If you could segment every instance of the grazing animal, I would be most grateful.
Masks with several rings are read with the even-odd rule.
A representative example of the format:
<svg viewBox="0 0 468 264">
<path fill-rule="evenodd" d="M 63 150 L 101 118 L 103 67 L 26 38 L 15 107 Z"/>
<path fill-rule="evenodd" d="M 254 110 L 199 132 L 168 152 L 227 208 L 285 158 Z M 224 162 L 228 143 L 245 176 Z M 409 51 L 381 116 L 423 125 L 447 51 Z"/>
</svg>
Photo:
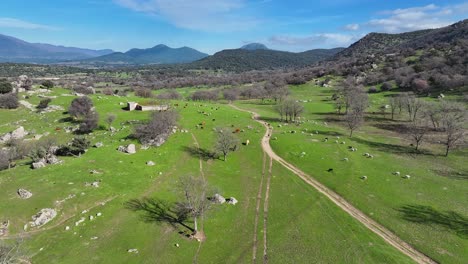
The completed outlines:
<svg viewBox="0 0 468 264">
<path fill-rule="evenodd" d="M 247 138 L 246 142 L 246 146 L 247 146 L 251 143 L 250 142 Z"/>
<path fill-rule="evenodd" d="M 342 159 L 345 161 L 349 161 L 349 159 L 347 158 Z"/>
<path fill-rule="evenodd" d="M 346 144 L 346 142 L 344 141 L 342 142 L 340 143 L 342 144 Z"/>
<path fill-rule="evenodd" d="M 397 171 L 392 174 L 399 176 L 401 174 L 399 173 L 401 172 Z"/>
<path fill-rule="evenodd" d="M 362 176 L 361 179 L 363 180 L 367 180 L 367 176 Z"/>
<path fill-rule="evenodd" d="M 339 143 L 338 140 L 335 140 L 335 143 L 338 144 Z"/>
<path fill-rule="evenodd" d="M 333 172 L 333 168 L 330 168 L 326 171 L 329 172 Z"/>
<path fill-rule="evenodd" d="M 410 179 L 412 177 L 410 175 L 406 175 L 402 178 L 406 179 Z"/>
</svg>

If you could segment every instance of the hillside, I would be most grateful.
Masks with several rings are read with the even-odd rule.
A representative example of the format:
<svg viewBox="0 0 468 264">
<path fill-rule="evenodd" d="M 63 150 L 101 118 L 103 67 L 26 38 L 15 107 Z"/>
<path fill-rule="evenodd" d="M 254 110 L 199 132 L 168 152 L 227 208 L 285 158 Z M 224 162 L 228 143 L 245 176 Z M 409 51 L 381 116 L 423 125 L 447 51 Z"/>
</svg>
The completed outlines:
<svg viewBox="0 0 468 264">
<path fill-rule="evenodd" d="M 297 68 L 306 66 L 325 59 L 329 58 L 343 49 L 341 48 L 336 48 L 334 49 L 317 49 L 299 53 L 295 53 L 282 51 L 259 49 L 255 50 L 237 49 L 220 51 L 212 56 L 205 58 L 190 65 L 192 67 L 210 69 L 221 69 L 227 71 L 233 71 L 237 72 L 253 70 L 259 70 L 283 68 Z"/>
<path fill-rule="evenodd" d="M 82 61 L 82 63 L 101 64 L 107 65 L 124 64 L 163 64 L 186 63 L 195 61 L 207 57 L 208 55 L 188 47 L 172 48 L 161 44 L 154 47 L 146 49 L 132 49 L 124 53 L 118 52 Z"/>
<path fill-rule="evenodd" d="M 47 63 L 68 60 L 72 60 L 83 59 L 105 55 L 114 52 L 111 50 L 98 50 L 84 49 L 72 47 L 56 46 L 56 45 L 37 43 L 30 43 L 17 38 L 0 34 L 0 62 L 15 62 L 38 63 Z"/>
<path fill-rule="evenodd" d="M 263 44 L 259 43 L 249 43 L 251 44 L 247 44 L 241 47 L 240 49 L 247 50 L 269 50 L 269 48 Z"/>
</svg>

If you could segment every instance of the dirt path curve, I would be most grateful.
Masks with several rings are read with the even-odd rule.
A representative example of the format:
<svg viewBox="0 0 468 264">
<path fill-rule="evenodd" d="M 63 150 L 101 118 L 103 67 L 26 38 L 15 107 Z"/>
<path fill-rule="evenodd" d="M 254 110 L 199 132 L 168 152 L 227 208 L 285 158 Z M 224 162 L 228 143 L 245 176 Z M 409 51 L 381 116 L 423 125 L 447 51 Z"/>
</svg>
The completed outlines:
<svg viewBox="0 0 468 264">
<path fill-rule="evenodd" d="M 328 198 L 338 206 L 354 218 L 363 224 L 369 229 L 384 239 L 388 243 L 411 258 L 418 263 L 425 263 L 436 264 L 437 262 L 420 252 L 397 236 L 389 230 L 366 215 L 351 204 L 342 197 L 312 177 L 286 161 L 276 154 L 272 149 L 269 142 L 273 128 L 266 122 L 259 119 L 259 115 L 253 111 L 245 110 L 231 104 L 230 106 L 237 110 L 250 113 L 255 121 L 263 125 L 267 129 L 261 143 L 263 149 L 270 157 L 295 174 Z"/>
<path fill-rule="evenodd" d="M 52 225 L 50 225 L 44 228 L 40 228 L 12 235 L 0 237 L 0 240 L 12 239 L 23 238 L 33 234 L 40 233 L 57 227 L 61 225 L 72 218 L 73 218 L 81 214 L 82 213 L 78 213 L 70 216 L 66 216 L 58 222 Z M 117 195 L 100 202 L 96 202 L 95 205 L 86 209 L 88 212 L 97 207 L 107 203 L 115 199 L 115 198 L 119 196 Z"/>
</svg>

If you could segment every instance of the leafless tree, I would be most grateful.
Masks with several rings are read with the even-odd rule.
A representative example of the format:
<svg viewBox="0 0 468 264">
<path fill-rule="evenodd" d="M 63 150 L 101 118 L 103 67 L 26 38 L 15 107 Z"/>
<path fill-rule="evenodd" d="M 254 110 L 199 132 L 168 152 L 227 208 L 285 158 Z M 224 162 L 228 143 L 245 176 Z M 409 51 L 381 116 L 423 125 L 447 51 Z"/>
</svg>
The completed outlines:
<svg viewBox="0 0 468 264">
<path fill-rule="evenodd" d="M 106 118 L 105 120 L 108 125 L 109 129 L 109 131 L 111 127 L 113 122 L 115 121 L 116 117 L 116 115 L 112 113 L 109 113 Z"/>
<path fill-rule="evenodd" d="M 441 103 L 433 102 L 426 102 L 426 105 L 423 111 L 424 111 L 424 114 L 425 118 L 429 119 L 431 122 L 434 129 L 438 129 L 440 125 L 440 121 L 442 112 Z"/>
<path fill-rule="evenodd" d="M 403 96 L 403 103 L 405 108 L 406 108 L 408 115 L 409 121 L 414 121 L 420 110 L 424 107 L 424 103 L 421 99 L 417 98 L 414 94 L 410 93 L 405 93 Z"/>
<path fill-rule="evenodd" d="M 78 131 L 81 133 L 89 133 L 91 132 L 98 127 L 99 119 L 99 114 L 94 110 L 93 110 L 89 112 L 88 113 L 84 118 L 80 124 L 79 129 Z"/>
<path fill-rule="evenodd" d="M 172 129 L 176 124 L 178 116 L 177 112 L 173 111 L 165 111 L 161 112 L 155 112 L 151 113 L 150 119 L 148 123 L 142 125 L 136 126 L 133 136 L 138 139 L 141 143 L 146 144 L 162 136 L 167 137 Z"/>
<path fill-rule="evenodd" d="M 358 111 L 354 109 L 350 109 L 345 115 L 345 120 L 350 131 L 350 135 L 348 136 L 352 137 L 354 131 L 360 127 L 364 122 L 364 112 Z"/>
<path fill-rule="evenodd" d="M 408 133 L 410 137 L 415 144 L 415 150 L 418 151 L 419 147 L 423 141 L 425 137 L 429 131 L 427 124 L 427 120 L 422 117 L 416 119 L 410 123 L 408 129 Z"/>
<path fill-rule="evenodd" d="M 180 193 L 183 194 L 183 199 L 176 203 L 176 208 L 178 213 L 179 218 L 193 217 L 194 221 L 194 234 L 197 234 L 199 232 L 198 221 L 200 218 L 202 226 L 203 226 L 203 222 L 206 212 L 210 209 L 212 202 L 207 199 L 215 193 L 210 193 L 210 188 L 207 181 L 203 177 L 187 176 L 179 178 L 178 188 Z"/>
<path fill-rule="evenodd" d="M 391 115 L 391 119 L 394 120 L 394 115 L 398 107 L 399 102 L 399 98 L 397 97 L 390 97 L 388 101 L 390 108 Z"/>
<path fill-rule="evenodd" d="M 442 125 L 444 129 L 446 140 L 445 139 L 446 151 L 445 156 L 448 156 L 450 150 L 454 149 L 458 144 L 462 142 L 465 135 L 465 130 L 464 126 L 466 121 L 466 116 L 467 114 L 464 105 L 456 103 L 451 102 L 451 103 L 444 102 L 442 106 L 442 113 L 441 117 Z"/>
<path fill-rule="evenodd" d="M 280 114 L 281 121 L 284 118 L 285 121 L 291 122 L 295 122 L 297 117 L 298 117 L 303 113 L 304 109 L 303 105 L 295 100 L 290 98 L 291 99 L 286 99 L 276 105 L 275 107 L 276 111 Z"/>
<path fill-rule="evenodd" d="M 224 160 L 225 161 L 227 161 L 227 155 L 231 152 L 236 150 L 239 143 L 239 141 L 237 137 L 227 128 L 217 129 L 217 138 L 215 148 L 216 151 L 223 154 Z"/>
</svg>

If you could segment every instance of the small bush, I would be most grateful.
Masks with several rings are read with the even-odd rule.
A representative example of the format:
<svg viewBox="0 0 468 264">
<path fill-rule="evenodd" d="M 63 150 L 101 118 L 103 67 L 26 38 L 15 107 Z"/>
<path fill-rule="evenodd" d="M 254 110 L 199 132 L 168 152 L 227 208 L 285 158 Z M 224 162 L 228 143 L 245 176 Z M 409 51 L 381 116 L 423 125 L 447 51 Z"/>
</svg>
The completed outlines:
<svg viewBox="0 0 468 264">
<path fill-rule="evenodd" d="M 386 83 L 383 83 L 381 87 L 381 91 L 388 91 L 392 89 L 392 84 L 388 82 L 384 82 Z"/>
<path fill-rule="evenodd" d="M 73 156 L 80 155 L 86 152 L 86 151 L 90 146 L 91 144 L 89 140 L 85 137 L 79 136 L 80 137 L 75 137 L 69 145 L 63 146 L 57 151 L 57 155 L 62 156 Z"/>
<path fill-rule="evenodd" d="M 114 94 L 114 91 L 110 88 L 104 88 L 102 91 L 103 94 L 110 96 Z"/>
<path fill-rule="evenodd" d="M 46 99 L 42 99 L 39 104 L 38 103 L 37 109 L 43 109 L 47 108 L 49 104 L 51 101 L 51 99 L 49 98 L 44 98 Z"/>
<path fill-rule="evenodd" d="M 1 79 L 0 82 L 0 94 L 4 94 L 11 93 L 13 91 L 13 87 L 10 82 L 9 82 L 5 79 Z"/>
<path fill-rule="evenodd" d="M 87 114 L 82 122 L 79 127 L 78 132 L 83 133 L 89 133 L 91 132 L 98 127 L 99 117 L 98 113 L 94 111 L 92 111 Z"/>
<path fill-rule="evenodd" d="M 377 93 L 378 91 L 376 87 L 370 87 L 368 91 L 370 93 Z"/>
<path fill-rule="evenodd" d="M 69 114 L 74 117 L 77 118 L 86 116 L 90 112 L 93 107 L 93 103 L 91 99 L 88 97 L 84 96 L 82 97 L 76 98 L 72 101 L 70 106 L 68 110 Z"/>
<path fill-rule="evenodd" d="M 0 150 L 0 170 L 4 170 L 9 168 L 10 162 L 9 160 L 10 158 L 9 152 L 5 150 Z"/>
<path fill-rule="evenodd" d="M 17 95 L 12 93 L 10 93 L 8 94 L 0 95 L 0 108 L 7 109 L 14 109 L 18 108 L 19 104 Z"/>
<path fill-rule="evenodd" d="M 54 87 L 54 83 L 50 80 L 45 80 L 41 85 L 47 89 L 50 89 Z"/>
<path fill-rule="evenodd" d="M 93 94 L 95 93 L 94 89 L 90 87 L 87 87 L 80 85 L 76 86 L 73 89 L 74 92 L 86 95 Z"/>
<path fill-rule="evenodd" d="M 165 100 L 179 100 L 183 97 L 176 91 L 167 91 L 169 92 L 162 93 L 158 95 L 157 96 L 158 99 Z"/>
<path fill-rule="evenodd" d="M 137 96 L 145 98 L 149 98 L 153 97 L 153 94 L 151 90 L 146 88 L 139 88 L 141 89 L 136 89 L 135 92 L 135 96 Z"/>
</svg>

